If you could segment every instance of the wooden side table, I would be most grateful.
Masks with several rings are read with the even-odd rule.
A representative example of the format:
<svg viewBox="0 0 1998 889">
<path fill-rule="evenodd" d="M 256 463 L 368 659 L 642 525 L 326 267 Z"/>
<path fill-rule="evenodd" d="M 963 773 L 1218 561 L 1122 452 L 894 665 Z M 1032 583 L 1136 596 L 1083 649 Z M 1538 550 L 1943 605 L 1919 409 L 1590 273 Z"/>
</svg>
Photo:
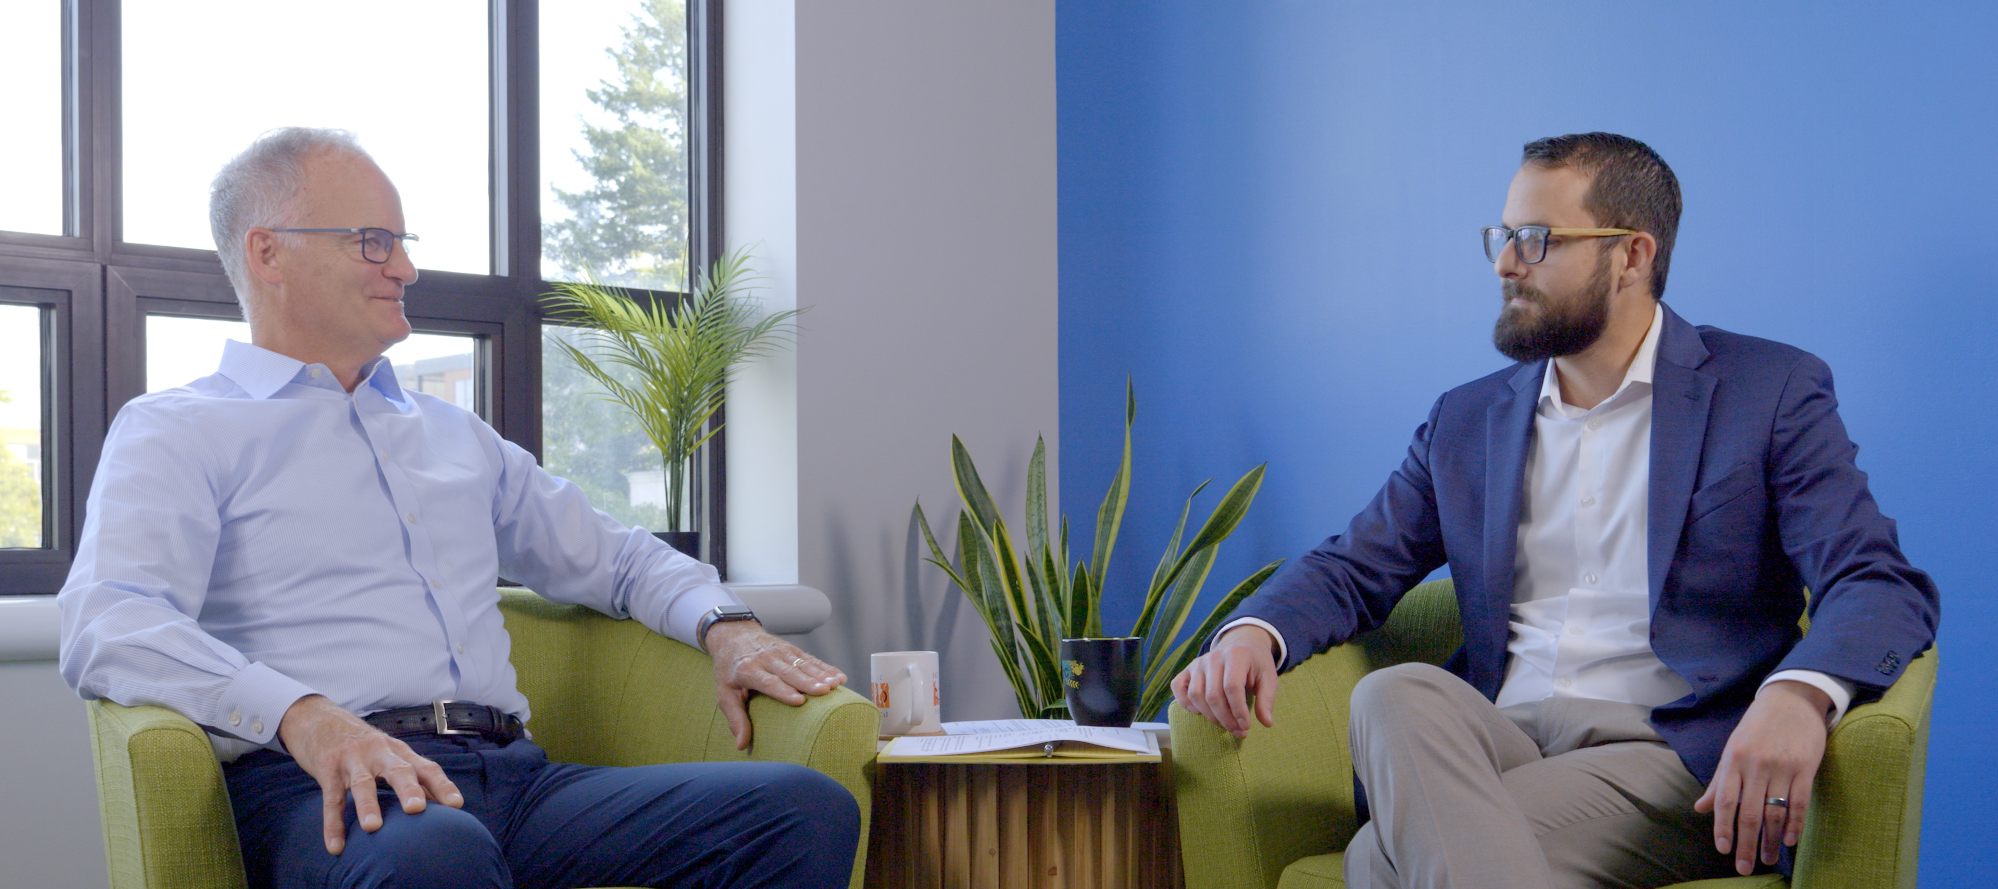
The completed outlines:
<svg viewBox="0 0 1998 889">
<path fill-rule="evenodd" d="M 872 889 L 1175 889 L 1183 888 L 1168 735 L 1159 731 L 1163 761 L 1158 763 L 988 764 L 876 763 L 866 885 Z"/>
</svg>

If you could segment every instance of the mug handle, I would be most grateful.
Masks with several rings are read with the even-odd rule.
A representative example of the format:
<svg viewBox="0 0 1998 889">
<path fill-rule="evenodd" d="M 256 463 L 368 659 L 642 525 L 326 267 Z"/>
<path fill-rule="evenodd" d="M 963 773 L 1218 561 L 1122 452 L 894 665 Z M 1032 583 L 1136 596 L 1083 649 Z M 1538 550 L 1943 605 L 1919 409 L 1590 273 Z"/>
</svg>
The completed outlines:
<svg viewBox="0 0 1998 889">
<path fill-rule="evenodd" d="M 909 693 L 905 694 L 895 692 L 891 684 L 889 717 L 893 725 L 898 726 L 896 732 L 910 732 L 917 726 L 914 721 L 915 713 L 913 702 L 914 687 L 910 688 Z M 916 665 L 911 663 L 905 665 L 904 676 L 912 679 L 916 678 Z M 906 715 L 896 716 L 898 708 Z"/>
</svg>

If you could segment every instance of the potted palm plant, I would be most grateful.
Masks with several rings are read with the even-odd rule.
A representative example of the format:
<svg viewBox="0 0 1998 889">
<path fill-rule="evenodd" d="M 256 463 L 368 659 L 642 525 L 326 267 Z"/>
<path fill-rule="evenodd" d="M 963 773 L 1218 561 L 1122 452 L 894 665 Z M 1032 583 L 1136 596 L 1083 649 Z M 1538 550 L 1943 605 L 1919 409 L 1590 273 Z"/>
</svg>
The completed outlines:
<svg viewBox="0 0 1998 889">
<path fill-rule="evenodd" d="M 580 345 L 561 339 L 552 340 L 603 391 L 603 397 L 627 408 L 657 449 L 662 460 L 667 528 L 660 536 L 685 553 L 697 554 L 699 540 L 688 505 L 689 471 L 694 455 L 722 426 L 709 423 L 721 406 L 726 387 L 739 363 L 769 354 L 795 334 L 799 308 L 766 314 L 754 290 L 748 252 L 739 248 L 719 258 L 699 278 L 691 295 L 681 300 L 641 304 L 620 288 L 606 286 L 592 273 L 584 283 L 558 283 L 542 298 L 551 318 L 594 330 Z"/>
<path fill-rule="evenodd" d="M 957 517 L 957 555 L 953 560 L 939 544 L 918 502 L 915 513 L 932 556 L 928 561 L 942 569 L 957 588 L 963 591 L 988 625 L 995 653 L 1014 689 L 1023 717 L 1060 718 L 1067 715 L 1058 655 L 1060 639 L 1103 636 L 1100 602 L 1131 485 L 1132 453 L 1130 430 L 1135 418 L 1135 393 L 1128 382 L 1122 458 L 1098 512 L 1090 561 L 1070 562 L 1066 516 L 1053 531 L 1048 521 L 1044 441 L 1038 439 L 1028 467 L 1025 551 L 1020 553 L 962 441 L 953 435 L 951 453 L 956 488 L 964 505 Z M 1143 637 L 1138 719 L 1151 718 L 1169 702 L 1171 679 L 1197 655 L 1199 642 L 1214 632 L 1229 613 L 1277 570 L 1283 560 L 1269 563 L 1235 585 L 1177 646 L 1220 544 L 1237 528 L 1260 488 L 1265 466 L 1257 465 L 1233 485 L 1191 539 L 1181 546 L 1194 498 L 1209 482 L 1204 482 L 1188 495 L 1173 533 L 1149 581 L 1142 609 L 1129 636 Z"/>
</svg>

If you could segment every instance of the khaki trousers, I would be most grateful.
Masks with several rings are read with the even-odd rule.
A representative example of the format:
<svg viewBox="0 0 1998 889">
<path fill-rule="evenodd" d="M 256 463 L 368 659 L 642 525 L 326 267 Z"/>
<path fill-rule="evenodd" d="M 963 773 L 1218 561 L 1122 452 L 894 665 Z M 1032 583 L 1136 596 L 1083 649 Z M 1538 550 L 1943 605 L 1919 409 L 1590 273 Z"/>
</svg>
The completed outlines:
<svg viewBox="0 0 1998 889">
<path fill-rule="evenodd" d="M 1350 731 L 1354 765 L 1368 795 L 1372 818 L 1353 838 L 1344 857 L 1346 885 L 1352 889 L 1657 887 L 1677 882 L 1733 875 L 1729 862 L 1712 845 L 1711 818 L 1691 811 L 1703 788 L 1648 723 L 1649 707 L 1590 699 L 1556 698 L 1500 710 L 1460 678 L 1429 664 L 1405 664 L 1371 673 L 1353 689 Z"/>
</svg>

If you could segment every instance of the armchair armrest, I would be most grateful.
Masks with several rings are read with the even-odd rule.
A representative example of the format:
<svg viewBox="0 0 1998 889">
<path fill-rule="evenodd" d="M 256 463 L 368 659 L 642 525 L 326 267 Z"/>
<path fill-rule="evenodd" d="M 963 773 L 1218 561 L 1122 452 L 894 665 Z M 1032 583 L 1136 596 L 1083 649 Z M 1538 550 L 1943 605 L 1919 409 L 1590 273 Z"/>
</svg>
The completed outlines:
<svg viewBox="0 0 1998 889">
<path fill-rule="evenodd" d="M 126 707 L 101 699 L 88 702 L 111 886 L 117 889 L 154 889 L 245 886 L 245 878 L 231 808 L 219 767 L 205 731 L 177 713 L 160 707 Z"/>
<path fill-rule="evenodd" d="M 1265 889 L 1276 885 L 1285 868 L 1302 858 L 1341 851 L 1356 829 L 1347 728 L 1350 687 L 1369 670 L 1362 648 L 1348 644 L 1317 654 L 1281 678 L 1274 728 L 1254 727 L 1247 739 L 1238 740 L 1209 721 L 1174 704 L 1169 708 L 1183 869 L 1187 886 L 1197 889 Z"/>
<path fill-rule="evenodd" d="M 1830 737 L 1825 760 L 1817 776 L 1806 828 L 1799 845 L 1793 884 L 1798 889 L 1861 889 L 1865 887 L 1915 888 L 1930 711 L 1937 673 L 1937 652 L 1933 647 L 1910 663 L 1898 681 L 1877 701 L 1852 708 Z"/>
</svg>

